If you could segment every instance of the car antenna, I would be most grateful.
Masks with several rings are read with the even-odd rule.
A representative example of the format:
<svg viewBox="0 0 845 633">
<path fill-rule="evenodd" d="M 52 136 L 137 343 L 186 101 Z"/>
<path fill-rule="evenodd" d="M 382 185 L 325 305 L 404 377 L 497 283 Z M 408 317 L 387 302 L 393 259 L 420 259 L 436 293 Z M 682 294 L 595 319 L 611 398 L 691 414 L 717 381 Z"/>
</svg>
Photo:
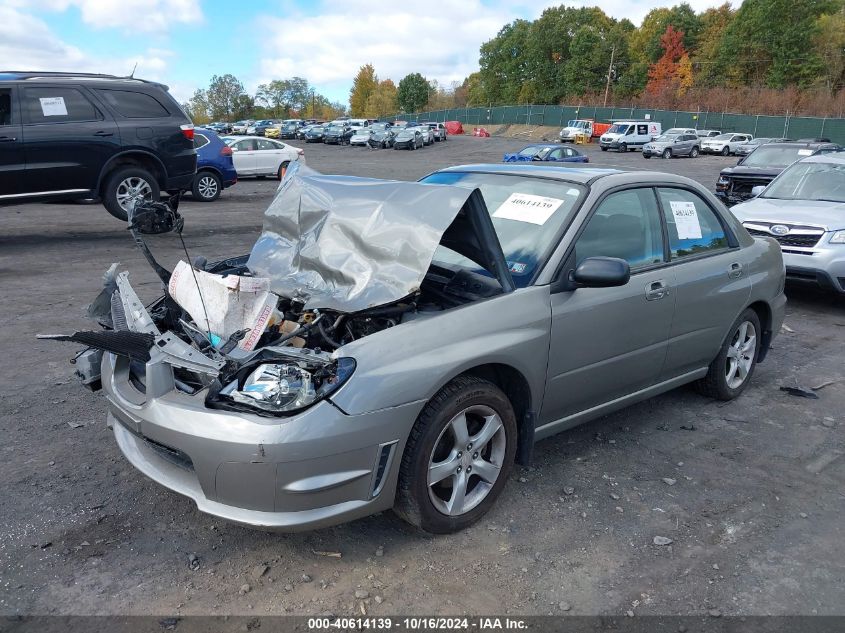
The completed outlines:
<svg viewBox="0 0 845 633">
<path fill-rule="evenodd" d="M 137 68 L 138 62 L 136 61 L 132 71 L 128 77 L 130 78 L 134 78 L 134 73 Z"/>
</svg>

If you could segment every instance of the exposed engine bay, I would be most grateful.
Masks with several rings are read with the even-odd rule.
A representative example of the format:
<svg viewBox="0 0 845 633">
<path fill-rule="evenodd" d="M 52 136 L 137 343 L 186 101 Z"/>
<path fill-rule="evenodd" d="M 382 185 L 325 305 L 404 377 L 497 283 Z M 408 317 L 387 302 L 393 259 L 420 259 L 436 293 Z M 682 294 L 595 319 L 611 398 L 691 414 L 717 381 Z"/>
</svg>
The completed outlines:
<svg viewBox="0 0 845 633">
<path fill-rule="evenodd" d="M 465 304 L 513 290 L 513 285 L 480 192 L 453 187 L 350 179 L 302 176 L 291 170 L 265 216 L 264 231 L 251 254 L 209 264 L 201 257 L 167 272 L 155 259 L 141 236 L 174 231 L 181 237 L 183 221 L 178 212 L 178 198 L 137 206 L 130 218 L 130 233 L 165 287 L 164 295 L 145 307 L 115 263 L 104 275 L 104 288 L 87 313 L 101 324 L 102 331 L 43 337 L 81 343 L 89 346 L 74 359 L 84 383 L 96 389 L 103 351 L 124 359 L 131 385 L 141 394 L 162 390 L 162 384 L 189 395 L 205 393 L 205 406 L 269 416 L 291 415 L 328 396 L 350 378 L 356 361 L 343 355 L 343 346 L 414 319 L 428 318 Z M 478 270 L 433 261 L 434 250 L 441 245 L 478 264 Z M 414 221 L 421 209 L 427 213 L 427 221 Z"/>
</svg>

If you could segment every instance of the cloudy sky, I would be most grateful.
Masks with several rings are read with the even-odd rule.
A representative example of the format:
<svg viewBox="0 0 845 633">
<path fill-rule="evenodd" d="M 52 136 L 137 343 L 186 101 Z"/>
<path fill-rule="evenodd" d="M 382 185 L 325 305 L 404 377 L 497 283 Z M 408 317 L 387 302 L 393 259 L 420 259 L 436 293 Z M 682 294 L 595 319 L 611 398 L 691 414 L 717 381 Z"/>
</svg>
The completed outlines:
<svg viewBox="0 0 845 633">
<path fill-rule="evenodd" d="M 128 74 L 137 63 L 136 76 L 166 82 L 177 99 L 186 100 L 196 88 L 206 86 L 212 74 L 233 73 L 249 91 L 268 79 L 303 76 L 331 99 L 346 102 L 352 78 L 362 64 L 373 63 L 379 77 L 397 81 L 410 72 L 418 72 L 447 86 L 477 69 L 479 44 L 493 37 L 503 25 L 517 18 L 535 19 L 545 7 L 560 4 L 546 0 L 427 0 L 423 10 L 413 10 L 413 3 L 382 0 L 254 0 L 244 3 L 228 0 L 0 0 L 0 70 L 67 70 Z M 597 5 L 614 18 L 627 17 L 637 25 L 652 7 L 676 5 L 680 0 L 568 0 L 570 6 Z M 721 4 L 720 0 L 687 0 L 697 10 Z"/>
</svg>

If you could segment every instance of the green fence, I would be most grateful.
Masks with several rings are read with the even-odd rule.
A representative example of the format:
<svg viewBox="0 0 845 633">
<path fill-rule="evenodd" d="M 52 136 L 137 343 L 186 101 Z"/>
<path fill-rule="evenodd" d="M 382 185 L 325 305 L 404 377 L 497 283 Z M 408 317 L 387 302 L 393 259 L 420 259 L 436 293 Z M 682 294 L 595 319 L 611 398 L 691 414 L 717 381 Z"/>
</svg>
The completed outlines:
<svg viewBox="0 0 845 633">
<path fill-rule="evenodd" d="M 410 114 L 398 114 L 396 118 L 440 121 L 459 120 L 466 126 L 498 126 L 510 124 L 537 126 L 563 127 L 568 120 L 582 118 L 604 121 L 623 119 L 645 119 L 647 114 L 653 120 L 660 122 L 665 130 L 671 127 L 694 127 L 702 129 L 715 129 L 727 132 L 743 132 L 762 137 L 781 137 L 792 138 L 825 137 L 845 145 L 845 118 L 828 118 L 750 115 L 716 112 L 693 112 L 635 108 L 579 106 L 524 105 L 463 108 L 457 108 Z"/>
</svg>

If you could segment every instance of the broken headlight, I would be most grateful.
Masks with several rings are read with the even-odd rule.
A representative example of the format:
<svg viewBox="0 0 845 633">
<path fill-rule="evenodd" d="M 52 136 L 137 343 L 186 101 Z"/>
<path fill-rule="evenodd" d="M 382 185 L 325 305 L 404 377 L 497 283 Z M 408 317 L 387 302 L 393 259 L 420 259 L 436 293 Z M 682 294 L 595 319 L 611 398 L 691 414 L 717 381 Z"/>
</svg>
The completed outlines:
<svg viewBox="0 0 845 633">
<path fill-rule="evenodd" d="M 231 402 L 268 413 L 279 415 L 288 415 L 303 410 L 334 392 L 347 380 L 354 370 L 356 362 L 351 358 L 342 358 L 330 363 L 295 361 L 263 362 L 248 369 L 219 391 L 219 395 Z"/>
</svg>

